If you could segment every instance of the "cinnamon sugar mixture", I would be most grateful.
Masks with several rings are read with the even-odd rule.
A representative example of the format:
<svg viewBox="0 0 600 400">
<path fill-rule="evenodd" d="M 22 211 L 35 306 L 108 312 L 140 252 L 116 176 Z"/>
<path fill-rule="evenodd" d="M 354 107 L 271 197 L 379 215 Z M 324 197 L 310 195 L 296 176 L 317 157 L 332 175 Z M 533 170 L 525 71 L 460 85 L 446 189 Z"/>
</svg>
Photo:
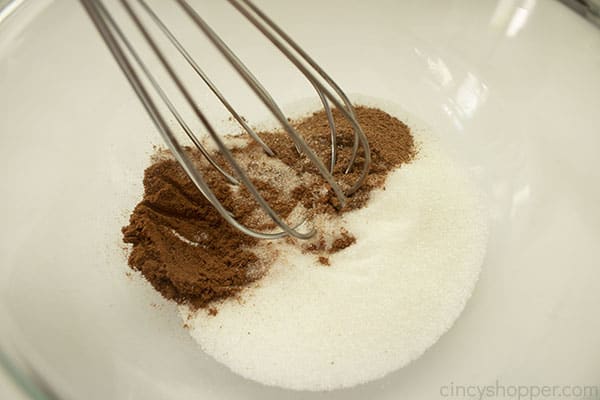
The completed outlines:
<svg viewBox="0 0 600 400">
<path fill-rule="evenodd" d="M 274 242 L 254 239 L 241 233 L 227 223 L 197 189 L 176 161 L 164 151 L 159 153 L 144 175 L 144 195 L 130 216 L 129 225 L 123 228 L 123 242 L 133 244 L 128 261 L 131 268 L 138 271 L 166 298 L 198 308 L 211 306 L 214 301 L 234 296 L 268 272 L 269 266 L 279 258 Z M 294 245 L 301 246 L 304 252 L 314 254 L 316 261 L 325 267 L 330 264 L 328 256 L 353 244 L 357 239 L 343 227 L 343 214 L 366 206 L 372 189 L 384 188 L 385 179 L 391 171 L 412 160 L 416 151 L 409 128 L 403 122 L 378 109 L 357 106 L 355 115 L 368 138 L 371 148 L 372 164 L 366 181 L 341 210 L 336 208 L 337 200 L 332 190 L 306 157 L 299 155 L 288 135 L 281 131 L 259 133 L 263 139 L 275 153 L 277 157 L 268 157 L 254 141 L 231 138 L 235 158 L 245 169 L 253 182 L 274 210 L 292 226 L 305 219 L 318 233 L 309 240 L 283 239 Z M 243 224 L 262 231 L 274 230 L 275 226 L 243 187 L 232 186 L 194 150 L 189 149 L 202 175 L 224 206 Z M 350 125 L 338 110 L 333 110 L 338 135 L 337 140 L 338 159 L 334 176 L 344 190 L 349 188 L 357 179 L 364 161 L 360 151 L 352 171 L 344 175 L 351 154 L 354 134 Z M 326 165 L 330 162 L 330 138 L 329 125 L 323 110 L 292 124 Z M 228 165 L 217 152 L 213 156 L 222 167 Z"/>
</svg>

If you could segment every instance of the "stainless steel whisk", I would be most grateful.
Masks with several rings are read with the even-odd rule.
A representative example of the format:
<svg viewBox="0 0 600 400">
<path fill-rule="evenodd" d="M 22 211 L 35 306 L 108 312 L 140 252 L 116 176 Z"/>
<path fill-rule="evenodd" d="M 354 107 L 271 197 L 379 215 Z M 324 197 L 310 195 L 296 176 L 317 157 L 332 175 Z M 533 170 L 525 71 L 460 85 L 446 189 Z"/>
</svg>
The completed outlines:
<svg viewBox="0 0 600 400">
<path fill-rule="evenodd" d="M 233 171 L 235 176 L 229 175 L 210 155 L 165 92 L 136 49 L 101 0 L 80 0 L 168 147 L 195 185 L 226 221 L 244 233 L 259 239 L 275 239 L 289 235 L 302 239 L 309 239 L 315 231 L 302 232 L 298 229 L 303 223 L 293 226 L 288 225 L 270 206 L 252 183 L 246 172 L 236 161 L 186 87 L 170 61 L 159 47 L 139 15 L 141 10 L 149 17 L 244 130 L 249 135 L 256 141 L 269 156 L 276 156 L 237 112 L 145 0 L 120 0 L 122 6 L 185 100 L 204 127 Z M 307 156 L 334 191 L 341 207 L 345 204 L 346 198 L 358 189 L 368 174 L 371 159 L 368 141 L 356 118 L 352 104 L 341 89 L 306 52 L 256 6 L 249 0 L 226 0 L 265 36 L 306 78 L 316 91 L 325 110 L 330 128 L 331 162 L 328 169 L 294 128 L 272 97 L 254 75 L 186 0 L 173 0 L 228 61 L 270 111 L 292 140 L 299 152 Z M 211 165 L 215 168 L 233 185 L 243 184 L 263 210 L 281 230 L 277 232 L 260 232 L 242 224 L 220 202 L 187 155 L 150 94 L 149 87 L 158 96 L 189 138 Z M 365 156 L 360 176 L 351 188 L 344 193 L 332 175 L 336 160 L 336 129 L 331 110 L 332 103 L 350 123 L 354 131 L 353 152 L 345 172 L 350 171 L 353 167 L 360 147 Z M 148 82 L 144 84 L 138 69 Z M 134 8 L 132 2 L 139 4 Z"/>
</svg>

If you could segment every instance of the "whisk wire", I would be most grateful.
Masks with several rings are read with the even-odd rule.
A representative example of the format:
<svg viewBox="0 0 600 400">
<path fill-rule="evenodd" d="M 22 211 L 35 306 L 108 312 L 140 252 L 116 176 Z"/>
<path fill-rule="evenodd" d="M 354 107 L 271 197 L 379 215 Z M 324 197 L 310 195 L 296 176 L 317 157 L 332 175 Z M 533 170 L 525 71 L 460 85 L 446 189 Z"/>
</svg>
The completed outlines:
<svg viewBox="0 0 600 400">
<path fill-rule="evenodd" d="M 279 234 L 287 234 L 302 239 L 307 239 L 314 235 L 314 231 L 312 230 L 306 233 L 302 233 L 294 229 L 284 222 L 272 208 L 267 203 L 251 181 L 244 170 L 236 161 L 230 151 L 216 132 L 204 114 L 197 105 L 193 99 L 190 93 L 172 66 L 151 36 L 146 28 L 127 0 L 120 0 L 123 6 L 158 59 L 183 96 L 213 140 L 214 140 L 223 156 L 228 162 L 236 174 L 266 214 L 284 231 Z M 243 229 L 249 234 L 253 236 L 257 234 L 271 236 L 273 234 L 266 234 L 257 232 L 246 227 Z M 237 220 L 235 225 L 243 226 Z M 229 218 L 233 219 L 230 214 L 227 214 Z"/>
<path fill-rule="evenodd" d="M 288 121 L 286 117 L 272 97 L 260 82 L 246 66 L 192 7 L 184 0 L 176 0 L 197 25 L 206 35 L 209 39 L 222 53 L 235 70 L 238 72 L 251 88 L 269 109 L 283 127 L 286 132 L 301 150 L 318 169 L 321 174 L 332 188 L 339 202 L 339 207 L 343 207 L 346 202 L 345 194 L 333 176 L 314 152 Z"/>
<path fill-rule="evenodd" d="M 352 194 L 360 187 L 367 175 L 371 164 L 370 150 L 367 138 L 361 128 L 356 119 L 354 109 L 350 101 L 346 95 L 336 82 L 287 34 L 272 20 L 249 0 L 227 0 L 242 14 L 296 66 L 315 87 L 318 92 L 324 93 L 329 100 L 339 109 L 350 122 L 353 127 L 355 136 L 351 158 L 346 169 L 346 173 L 352 169 L 356 159 L 358 148 L 358 141 L 362 145 L 365 159 L 361 174 L 351 189 L 347 190 L 348 195 Z M 342 100 L 344 104 L 341 104 L 331 92 L 317 80 L 311 74 L 297 57 L 274 35 L 265 27 L 262 22 L 269 27 L 279 36 L 309 64 L 334 90 Z M 254 17 L 248 9 L 249 9 L 260 18 Z M 242 1 L 248 8 L 242 6 Z"/>
<path fill-rule="evenodd" d="M 168 75 L 216 145 L 220 153 L 230 166 L 236 177 L 228 174 L 211 156 L 191 129 L 114 19 L 101 0 L 80 0 L 115 59 L 173 155 L 197 188 L 227 222 L 247 235 L 261 239 L 272 239 L 290 236 L 302 239 L 311 238 L 315 230 L 301 233 L 299 229 L 306 221 L 290 226 L 274 211 L 253 184 L 245 170 L 237 162 L 208 119 L 194 100 L 191 94 L 128 0 L 120 1 L 127 14 Z M 290 123 L 275 101 L 257 78 L 216 33 L 185 0 L 175 0 L 251 88 L 280 123 L 298 150 L 305 154 L 332 188 L 339 202 L 339 207 L 343 207 L 346 200 L 345 194 L 332 175 L 336 161 L 336 129 L 330 104 L 334 105 L 350 123 L 354 130 L 354 138 L 352 155 L 346 171 L 352 169 L 360 142 L 364 152 L 363 166 L 360 176 L 347 193 L 352 194 L 364 180 L 370 164 L 370 154 L 368 142 L 358 123 L 351 103 L 336 83 L 287 35 L 248 0 L 241 0 L 246 6 L 237 0 L 228 1 L 268 38 L 304 75 L 316 91 L 324 107 L 330 128 L 331 144 L 331 157 L 329 170 Z M 203 178 L 167 123 L 139 75 L 138 69 L 186 134 L 211 165 L 232 184 L 243 184 L 263 211 L 282 230 L 273 232 L 261 232 L 240 223 L 232 212 L 226 209 Z M 237 112 L 158 16 L 145 0 L 136 0 L 140 6 L 239 124 L 272 157 L 273 152 Z M 285 45 L 268 30 L 267 25 L 293 49 L 329 84 L 342 100 L 342 103 L 325 87 Z"/>
<path fill-rule="evenodd" d="M 176 139 L 174 134 L 165 120 L 140 79 L 131 63 L 112 32 L 114 21 L 101 2 L 94 0 L 81 0 L 102 37 L 146 110 L 175 158 L 199 190 L 227 222 L 247 235 L 261 239 L 277 239 L 290 235 L 304 239 L 313 235 L 314 231 L 302 234 L 296 230 L 305 222 L 303 221 L 291 228 L 284 224 L 276 214 L 273 219 L 276 223 L 278 219 L 286 228 L 279 232 L 271 233 L 260 232 L 247 227 L 237 221 L 231 213 L 223 206 L 197 171 L 192 161 L 185 154 L 184 150 Z M 266 204 L 263 199 L 261 206 Z"/>
<path fill-rule="evenodd" d="M 232 184 L 239 185 L 238 181 L 220 167 L 196 136 L 176 108 L 167 95 L 156 80 L 124 34 L 112 17 L 101 3 L 99 3 L 100 9 L 106 20 L 119 39 L 127 49 L 136 63 L 140 68 L 149 81 L 151 85 L 177 121 L 186 134 L 196 147 L 213 167 Z"/>
<path fill-rule="evenodd" d="M 145 0 L 138 0 L 138 1 L 142 7 L 153 20 L 171 43 L 179 52 L 224 106 L 233 117 L 243 128 L 263 149 L 269 156 L 274 156 L 273 152 L 251 127 L 247 124 L 225 97 L 218 89 L 189 53 L 158 16 L 149 6 Z"/>
</svg>

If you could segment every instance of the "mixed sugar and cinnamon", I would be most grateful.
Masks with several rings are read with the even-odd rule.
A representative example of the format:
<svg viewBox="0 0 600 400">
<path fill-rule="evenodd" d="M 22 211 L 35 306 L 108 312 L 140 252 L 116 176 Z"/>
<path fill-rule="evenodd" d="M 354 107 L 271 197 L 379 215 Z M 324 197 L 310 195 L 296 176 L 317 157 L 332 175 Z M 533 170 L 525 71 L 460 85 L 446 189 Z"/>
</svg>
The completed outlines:
<svg viewBox="0 0 600 400">
<path fill-rule="evenodd" d="M 131 214 L 129 224 L 123 228 L 123 241 L 132 245 L 128 261 L 130 267 L 138 271 L 166 298 L 196 308 L 205 308 L 215 313 L 214 303 L 239 294 L 244 289 L 268 273 L 270 266 L 279 259 L 279 247 L 272 241 L 259 240 L 246 235 L 227 223 L 198 190 L 176 161 L 165 151 L 159 151 L 144 174 L 144 195 Z M 413 159 L 416 151 L 410 129 L 398 119 L 376 108 L 356 107 L 356 116 L 370 143 L 372 162 L 368 176 L 358 191 L 349 198 L 344 208 L 338 209 L 336 196 L 312 163 L 298 152 L 289 136 L 283 131 L 260 132 L 260 136 L 275 153 L 275 157 L 267 156 L 255 141 L 239 136 L 230 139 L 229 144 L 236 159 L 247 172 L 253 183 L 273 209 L 291 225 L 306 219 L 318 233 L 307 241 L 289 238 L 284 239 L 288 244 L 301 247 L 304 252 L 314 255 L 317 266 L 325 268 L 330 264 L 329 255 L 351 246 L 357 239 L 344 226 L 344 214 L 367 206 L 372 191 L 384 188 L 386 178 L 390 172 Z M 268 231 L 276 228 L 271 219 L 264 214 L 245 187 L 230 185 L 196 150 L 188 149 L 201 174 L 217 197 L 238 221 L 257 230 Z M 350 159 L 354 137 L 352 127 L 339 111 L 334 109 L 333 114 L 337 130 L 337 163 L 333 174 L 342 189 L 347 189 L 357 180 L 364 162 L 360 150 L 353 169 L 348 174 L 344 173 Z M 291 123 L 326 165 L 330 162 L 330 129 L 325 112 L 321 111 Z M 227 163 L 217 151 L 213 151 L 212 157 L 225 168 Z"/>
</svg>

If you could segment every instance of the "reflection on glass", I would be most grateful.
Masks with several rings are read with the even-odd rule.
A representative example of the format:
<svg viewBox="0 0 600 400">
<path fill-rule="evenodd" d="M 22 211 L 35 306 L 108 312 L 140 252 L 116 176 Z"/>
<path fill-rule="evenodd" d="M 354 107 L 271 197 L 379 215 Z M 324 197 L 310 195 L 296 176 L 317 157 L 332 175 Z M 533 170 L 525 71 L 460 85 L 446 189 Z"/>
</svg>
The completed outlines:
<svg viewBox="0 0 600 400">
<path fill-rule="evenodd" d="M 514 193 L 512 200 L 511 217 L 514 218 L 518 209 L 523 205 L 528 202 L 531 196 L 531 192 L 530 185 L 526 185 Z"/>
<path fill-rule="evenodd" d="M 477 110 L 486 100 L 488 90 L 487 86 L 483 83 L 472 73 L 467 73 L 466 77 L 458 87 L 455 96 L 442 105 L 443 111 L 449 116 L 456 128 L 460 131 L 464 129 L 463 121 L 472 118 Z"/>
<path fill-rule="evenodd" d="M 449 86 L 453 82 L 453 78 L 451 73 L 447 66 L 442 59 L 438 57 L 435 59 L 431 58 L 427 58 L 427 62 L 429 70 L 432 74 L 440 86 L 445 87 Z"/>
<path fill-rule="evenodd" d="M 422 59 L 429 73 L 424 76 L 425 80 L 437 89 L 443 92 L 447 93 L 447 99 L 441 106 L 442 110 L 451 119 L 457 130 L 462 131 L 464 128 L 464 121 L 472 118 L 477 110 L 487 98 L 488 87 L 473 73 L 467 72 L 465 77 L 461 80 L 452 73 L 450 68 L 444 60 L 438 56 L 432 56 L 428 54 L 421 49 L 415 47 L 413 50 L 417 56 Z"/>
<path fill-rule="evenodd" d="M 490 21 L 490 25 L 496 28 L 505 29 L 505 35 L 508 37 L 513 37 L 517 35 L 526 24 L 528 19 L 536 4 L 536 0 L 499 0 Z"/>
<path fill-rule="evenodd" d="M 455 97 L 458 110 L 463 118 L 471 118 L 480 104 L 484 102 L 487 96 L 487 86 L 480 82 L 478 78 L 471 73 L 468 73 L 467 76 L 457 90 L 456 97 Z"/>
<path fill-rule="evenodd" d="M 536 0 L 524 0 L 521 5 L 515 10 L 511 20 L 507 28 L 506 32 L 506 36 L 511 37 L 515 36 L 525 25 L 536 3 Z"/>
</svg>

